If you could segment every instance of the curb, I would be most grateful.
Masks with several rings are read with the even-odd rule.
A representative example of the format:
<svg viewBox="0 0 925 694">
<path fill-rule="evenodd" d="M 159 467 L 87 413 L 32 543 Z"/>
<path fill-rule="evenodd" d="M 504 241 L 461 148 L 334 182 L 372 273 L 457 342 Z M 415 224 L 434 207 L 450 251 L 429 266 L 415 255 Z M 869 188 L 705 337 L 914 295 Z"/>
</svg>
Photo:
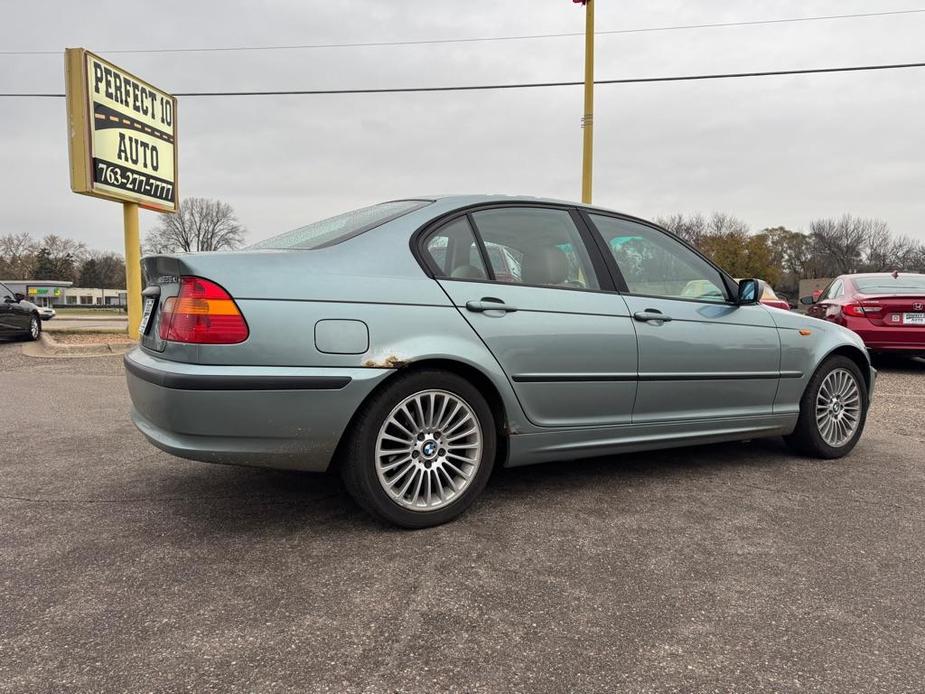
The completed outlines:
<svg viewBox="0 0 925 694">
<path fill-rule="evenodd" d="M 123 315 L 118 315 L 108 314 L 97 316 L 90 316 L 86 315 L 74 316 L 59 313 L 52 319 L 48 323 L 56 320 L 73 321 L 86 321 L 91 322 L 95 321 L 106 322 L 122 322 L 127 323 L 127 317 Z"/>
<path fill-rule="evenodd" d="M 50 334 L 123 334 L 127 335 L 127 325 L 124 330 L 117 327 L 107 326 L 109 327 L 95 326 L 86 327 L 84 326 L 74 326 L 62 327 L 58 326 L 50 327 L 46 324 L 43 324 L 43 334 Z"/>
<path fill-rule="evenodd" d="M 70 345 L 59 343 L 43 331 L 38 341 L 24 344 L 22 350 L 25 355 L 35 357 L 79 357 L 123 354 L 138 344 L 127 339 L 125 343 L 118 343 L 80 344 Z"/>
</svg>

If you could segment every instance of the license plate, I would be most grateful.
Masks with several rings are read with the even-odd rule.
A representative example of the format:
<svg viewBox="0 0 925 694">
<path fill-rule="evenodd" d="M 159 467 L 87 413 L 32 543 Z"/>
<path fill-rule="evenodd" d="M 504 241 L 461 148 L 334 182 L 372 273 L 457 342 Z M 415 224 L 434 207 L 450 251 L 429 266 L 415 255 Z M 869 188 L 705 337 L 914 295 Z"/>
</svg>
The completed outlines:
<svg viewBox="0 0 925 694">
<path fill-rule="evenodd" d="M 144 303 L 142 316 L 139 327 L 139 332 L 142 336 L 146 334 L 155 303 L 155 298 L 146 298 Z"/>
<path fill-rule="evenodd" d="M 903 325 L 921 325 L 925 326 L 925 313 L 903 313 Z"/>
</svg>

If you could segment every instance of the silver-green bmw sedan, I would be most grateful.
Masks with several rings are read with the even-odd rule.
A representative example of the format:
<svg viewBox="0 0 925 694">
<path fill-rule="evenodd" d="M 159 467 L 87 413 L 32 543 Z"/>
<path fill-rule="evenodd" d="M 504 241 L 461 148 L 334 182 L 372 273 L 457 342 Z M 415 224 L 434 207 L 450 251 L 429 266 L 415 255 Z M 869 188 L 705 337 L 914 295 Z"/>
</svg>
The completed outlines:
<svg viewBox="0 0 925 694">
<path fill-rule="evenodd" d="M 336 470 L 359 505 L 383 520 L 412 529 L 446 522 L 464 511 L 482 491 L 494 467 L 780 435 L 802 454 L 832 459 L 851 452 L 862 432 L 876 374 L 859 337 L 834 324 L 759 304 L 756 280 L 737 281 L 678 238 L 649 222 L 602 208 L 526 197 L 448 196 L 397 200 L 355 210 L 290 231 L 241 251 L 145 257 L 141 345 L 124 357 L 135 424 L 154 445 L 177 456 L 202 461 L 314 471 Z"/>
</svg>

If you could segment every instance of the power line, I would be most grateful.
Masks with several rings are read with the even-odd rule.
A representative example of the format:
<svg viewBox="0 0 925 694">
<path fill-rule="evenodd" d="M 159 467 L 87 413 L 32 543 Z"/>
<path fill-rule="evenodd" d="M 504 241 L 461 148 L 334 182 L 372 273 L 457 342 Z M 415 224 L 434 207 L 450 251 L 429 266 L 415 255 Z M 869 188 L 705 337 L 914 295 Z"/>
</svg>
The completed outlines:
<svg viewBox="0 0 925 694">
<path fill-rule="evenodd" d="M 334 95 L 475 91 L 523 89 L 574 86 L 584 85 L 583 81 L 560 81 L 554 82 L 416 87 L 316 90 L 225 91 L 221 92 L 178 92 L 173 95 L 180 97 L 278 96 L 301 95 Z M 781 70 L 652 77 L 595 80 L 595 85 L 633 84 L 765 77 L 776 76 L 842 73 L 917 68 L 925 67 L 925 61 L 912 63 L 888 64 Z M 0 93 L 0 97 L 17 98 L 64 98 L 64 93 L 21 93 L 7 92 Z"/>
<path fill-rule="evenodd" d="M 584 36 L 583 32 L 524 35 L 473 37 L 421 40 L 367 42 L 249 46 L 167 48 L 109 49 L 98 51 L 107 54 L 235 52 L 316 49 L 385 47 L 530 40 Z M 596 36 L 719 28 L 837 20 L 916 14 L 925 13 L 925 8 L 915 9 L 774 19 L 633 28 L 594 32 Z M 0 55 L 61 55 L 61 50 L 43 50 L 0 50 Z"/>
</svg>

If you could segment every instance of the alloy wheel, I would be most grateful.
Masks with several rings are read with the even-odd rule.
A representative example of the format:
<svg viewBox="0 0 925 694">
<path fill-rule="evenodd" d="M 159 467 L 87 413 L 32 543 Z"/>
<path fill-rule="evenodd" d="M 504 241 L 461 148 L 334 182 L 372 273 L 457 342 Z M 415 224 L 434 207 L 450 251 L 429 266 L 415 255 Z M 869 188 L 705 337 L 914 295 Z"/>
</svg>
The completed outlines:
<svg viewBox="0 0 925 694">
<path fill-rule="evenodd" d="M 830 446 L 838 448 L 849 442 L 858 429 L 861 415 L 861 392 L 855 376 L 846 369 L 839 368 L 834 370 L 827 375 L 820 386 L 816 399 L 816 422 L 820 436 Z"/>
<path fill-rule="evenodd" d="M 37 318 L 33 316 L 30 322 L 30 335 L 33 340 L 38 339 L 40 330 L 39 322 Z"/>
<path fill-rule="evenodd" d="M 392 409 L 379 431 L 376 442 L 375 459 L 377 476 L 382 487 L 393 501 L 405 508 L 416 511 L 430 511 L 442 508 L 454 501 L 472 482 L 482 461 L 483 441 L 481 425 L 472 407 L 459 396 L 444 390 L 424 390 L 408 396 Z"/>
</svg>

